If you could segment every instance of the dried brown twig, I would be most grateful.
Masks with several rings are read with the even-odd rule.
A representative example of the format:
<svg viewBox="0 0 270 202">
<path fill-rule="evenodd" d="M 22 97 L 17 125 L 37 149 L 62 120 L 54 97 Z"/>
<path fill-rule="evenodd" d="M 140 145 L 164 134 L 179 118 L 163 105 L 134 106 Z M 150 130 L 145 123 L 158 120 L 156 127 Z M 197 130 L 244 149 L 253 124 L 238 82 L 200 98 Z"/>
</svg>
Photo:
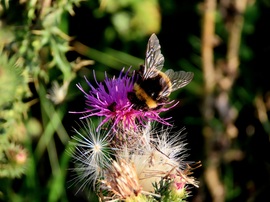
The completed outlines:
<svg viewBox="0 0 270 202">
<path fill-rule="evenodd" d="M 236 137 L 238 132 L 236 127 L 234 126 L 234 122 L 237 116 L 236 110 L 231 105 L 229 101 L 229 95 L 238 73 L 239 59 L 239 48 L 241 40 L 241 36 L 244 19 L 242 14 L 244 13 L 249 0 L 238 1 L 230 0 L 226 1 L 224 0 L 218 5 L 216 0 L 205 0 L 204 3 L 203 22 L 202 27 L 202 64 L 204 83 L 204 101 L 202 109 L 203 117 L 205 124 L 203 131 L 203 134 L 205 138 L 205 150 L 207 158 L 205 165 L 207 165 L 205 172 L 205 181 L 212 196 L 213 201 L 219 202 L 221 201 L 225 201 L 225 190 L 221 179 L 219 168 L 221 161 L 226 154 L 226 147 L 228 152 L 229 152 L 230 139 Z M 215 15 L 218 6 L 223 6 L 225 10 L 227 5 L 235 11 L 226 23 L 229 39 L 228 37 L 226 58 L 224 61 L 215 63 L 214 57 L 215 35 Z M 218 111 L 219 119 L 225 129 L 221 131 L 212 127 L 211 128 L 215 110 Z M 214 148 L 216 143 L 221 144 L 222 149 L 218 150 Z"/>
</svg>

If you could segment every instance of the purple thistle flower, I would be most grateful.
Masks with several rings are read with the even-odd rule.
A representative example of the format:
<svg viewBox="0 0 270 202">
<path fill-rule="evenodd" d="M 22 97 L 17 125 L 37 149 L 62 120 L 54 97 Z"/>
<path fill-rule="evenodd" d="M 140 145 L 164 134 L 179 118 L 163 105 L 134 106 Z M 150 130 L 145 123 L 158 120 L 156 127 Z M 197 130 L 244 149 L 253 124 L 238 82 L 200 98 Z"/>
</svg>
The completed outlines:
<svg viewBox="0 0 270 202">
<path fill-rule="evenodd" d="M 145 125 L 147 121 L 151 120 L 159 122 L 166 125 L 171 125 L 166 121 L 171 118 L 161 118 L 159 115 L 160 112 L 166 111 L 175 106 L 177 103 L 167 108 L 163 107 L 159 109 L 154 109 L 146 111 L 139 109 L 134 109 L 132 104 L 128 98 L 128 93 L 133 91 L 133 88 L 135 80 L 135 73 L 133 70 L 132 76 L 128 76 L 130 69 L 130 67 L 126 73 L 124 73 L 124 67 L 118 77 L 108 78 L 106 72 L 104 82 L 97 82 L 95 72 L 93 72 L 94 77 L 97 87 L 95 87 L 85 78 L 87 83 L 91 87 L 89 93 L 85 92 L 80 84 L 77 84 L 77 86 L 85 95 L 86 100 L 86 104 L 89 108 L 82 112 L 70 112 L 73 113 L 81 113 L 85 114 L 81 119 L 93 116 L 105 117 L 98 127 L 97 130 L 105 123 L 109 121 L 113 121 L 113 128 L 120 126 L 127 129 L 132 128 L 137 129 L 138 123 L 141 125 Z M 172 102 L 168 103 L 171 104 Z"/>
</svg>

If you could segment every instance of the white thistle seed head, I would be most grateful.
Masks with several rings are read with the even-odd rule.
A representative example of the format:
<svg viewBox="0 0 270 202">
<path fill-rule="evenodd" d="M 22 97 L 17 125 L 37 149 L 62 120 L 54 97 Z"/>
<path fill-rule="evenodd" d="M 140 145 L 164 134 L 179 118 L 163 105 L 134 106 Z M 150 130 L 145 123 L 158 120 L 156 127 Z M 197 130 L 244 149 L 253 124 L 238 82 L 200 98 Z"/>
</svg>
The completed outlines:
<svg viewBox="0 0 270 202">
<path fill-rule="evenodd" d="M 181 130 L 175 133 L 171 134 L 171 127 L 162 128 L 158 130 L 152 129 L 150 123 L 142 132 L 138 141 L 136 148 L 123 148 L 117 152 L 117 156 L 119 156 L 128 161 L 134 163 L 139 180 L 140 184 L 144 191 L 150 192 L 154 191 L 153 183 L 157 182 L 158 183 L 161 179 L 169 174 L 176 174 L 177 170 L 186 168 L 187 163 L 185 160 L 186 144 L 183 140 L 182 133 L 184 129 Z"/>
<path fill-rule="evenodd" d="M 83 121 L 81 121 L 80 130 L 75 129 L 76 135 L 72 137 L 73 141 L 71 142 L 75 147 L 74 151 L 72 152 L 73 160 L 75 167 L 72 169 L 76 176 L 73 180 L 73 184 L 79 185 L 79 191 L 83 189 L 87 186 L 92 185 L 94 189 L 98 179 L 102 178 L 104 174 L 104 170 L 110 166 L 111 162 L 111 157 L 113 154 L 111 146 L 110 148 L 111 131 L 101 130 L 96 131 L 96 126 L 92 123 L 90 119 L 86 119 Z"/>
</svg>

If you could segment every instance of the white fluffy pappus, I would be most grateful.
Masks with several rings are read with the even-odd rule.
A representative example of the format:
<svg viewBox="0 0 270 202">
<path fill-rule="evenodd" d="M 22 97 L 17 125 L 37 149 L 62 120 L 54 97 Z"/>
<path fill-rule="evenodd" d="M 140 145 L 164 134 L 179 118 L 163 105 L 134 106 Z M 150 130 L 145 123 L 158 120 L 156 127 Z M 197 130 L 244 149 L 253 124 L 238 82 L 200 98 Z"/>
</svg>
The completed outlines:
<svg viewBox="0 0 270 202">
<path fill-rule="evenodd" d="M 88 186 L 94 189 L 96 188 L 96 184 L 99 179 L 103 177 L 105 171 L 111 164 L 111 157 L 113 154 L 112 149 L 109 144 L 112 137 L 111 130 L 104 130 L 100 129 L 97 131 L 94 123 L 89 119 L 83 119 L 79 125 L 78 123 L 80 129 L 74 129 L 76 135 L 72 136 L 72 140 L 70 143 L 73 148 L 71 152 L 72 158 L 73 158 L 74 168 L 70 168 L 74 174 L 74 177 L 71 181 L 71 186 L 75 185 L 79 186 L 77 193 L 78 192 Z"/>
<path fill-rule="evenodd" d="M 139 180 L 140 184 L 144 191 L 153 192 L 154 190 L 153 183 L 158 182 L 164 177 L 169 174 L 176 174 L 180 170 L 184 170 L 188 162 L 184 161 L 188 154 L 184 153 L 188 150 L 185 147 L 187 143 L 182 139 L 186 136 L 182 134 L 185 129 L 184 128 L 174 133 L 171 132 L 173 126 L 162 127 L 160 130 L 152 129 L 153 128 L 150 123 L 142 132 L 141 138 L 143 137 L 141 142 L 137 144 L 137 148 L 130 150 L 128 149 L 120 151 L 118 155 L 130 160 L 134 164 Z"/>
</svg>

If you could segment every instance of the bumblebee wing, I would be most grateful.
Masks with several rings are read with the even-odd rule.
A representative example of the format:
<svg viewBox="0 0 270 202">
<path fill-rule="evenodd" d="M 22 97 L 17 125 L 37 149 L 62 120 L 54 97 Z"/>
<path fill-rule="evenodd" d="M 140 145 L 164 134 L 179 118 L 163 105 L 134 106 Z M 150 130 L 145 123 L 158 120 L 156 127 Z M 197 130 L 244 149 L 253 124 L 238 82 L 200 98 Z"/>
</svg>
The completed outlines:
<svg viewBox="0 0 270 202">
<path fill-rule="evenodd" d="M 193 78 L 194 74 L 191 72 L 179 71 L 175 72 L 171 69 L 170 69 L 165 72 L 165 73 L 169 78 L 171 82 L 171 91 L 174 91 L 185 86 L 189 84 Z"/>
<path fill-rule="evenodd" d="M 154 34 L 152 34 L 148 42 L 147 46 L 146 55 L 143 73 L 143 78 L 145 79 L 157 76 L 159 71 L 163 68 L 164 62 L 164 58 L 162 54 L 161 53 L 161 47 L 159 43 L 159 41 L 156 35 Z"/>
</svg>

